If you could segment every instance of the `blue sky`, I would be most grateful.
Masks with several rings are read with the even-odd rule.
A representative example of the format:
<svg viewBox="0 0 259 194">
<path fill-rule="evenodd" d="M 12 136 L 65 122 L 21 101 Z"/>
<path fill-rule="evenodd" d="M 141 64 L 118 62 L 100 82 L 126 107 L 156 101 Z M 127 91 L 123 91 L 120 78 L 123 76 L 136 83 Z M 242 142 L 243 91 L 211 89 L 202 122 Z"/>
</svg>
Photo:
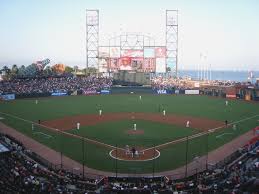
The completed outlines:
<svg viewBox="0 0 259 194">
<path fill-rule="evenodd" d="M 49 58 L 53 64 L 58 63 L 62 63 L 70 65 L 85 65 L 85 33 L 86 35 L 85 19 L 86 9 L 99 9 L 100 13 L 100 44 L 104 44 L 108 37 L 121 32 L 139 32 L 156 37 L 156 43 L 161 45 L 165 43 L 165 9 L 179 9 L 179 69 L 195 69 L 200 62 L 200 53 L 205 53 L 207 56 L 206 63 L 211 64 L 213 69 L 258 70 L 259 68 L 259 1 L 253 0 L 230 0 L 226 1 L 220 0 L 211 1 L 207 0 L 93 0 L 75 0 L 71 1 L 51 0 L 0 0 L 0 67 L 13 64 L 24 65 L 28 65 L 37 60 Z"/>
</svg>

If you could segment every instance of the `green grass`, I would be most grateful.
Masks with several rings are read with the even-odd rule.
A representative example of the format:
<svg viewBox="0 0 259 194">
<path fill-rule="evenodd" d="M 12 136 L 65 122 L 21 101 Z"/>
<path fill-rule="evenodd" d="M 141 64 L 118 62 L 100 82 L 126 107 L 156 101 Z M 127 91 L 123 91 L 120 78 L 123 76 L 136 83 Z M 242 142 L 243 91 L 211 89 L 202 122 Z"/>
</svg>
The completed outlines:
<svg viewBox="0 0 259 194">
<path fill-rule="evenodd" d="M 229 105 L 225 107 L 225 100 L 220 98 L 210 98 L 206 96 L 195 96 L 151 95 L 142 95 L 142 100 L 140 101 L 138 95 L 106 95 L 102 96 L 76 96 L 48 98 L 39 98 L 39 102 L 36 106 L 35 100 L 30 99 L 18 100 L 7 102 L 0 102 L 0 112 L 12 114 L 31 121 L 56 119 L 71 115 L 92 114 L 97 114 L 100 107 L 104 113 L 111 112 L 150 112 L 157 113 L 163 109 L 169 114 L 186 115 L 223 121 L 227 119 L 229 122 L 238 120 L 259 114 L 259 108 L 258 104 L 252 103 L 247 103 L 239 100 L 229 101 Z M 93 139 L 113 145 L 122 146 L 126 144 L 135 145 L 139 145 L 147 147 L 159 144 L 196 133 L 197 131 L 183 127 L 140 120 L 137 120 L 137 128 L 144 130 L 145 134 L 143 135 L 130 136 L 125 134 L 125 130 L 133 126 L 132 120 L 124 120 L 122 121 L 102 123 L 97 125 L 81 127 L 80 131 L 74 130 L 69 132 Z M 185 164 L 185 160 L 186 142 L 179 143 L 162 149 L 160 157 L 156 161 L 142 162 L 128 162 L 116 161 L 109 156 L 109 149 L 85 142 L 84 147 L 85 164 L 89 167 L 106 171 L 115 171 L 116 166 L 118 172 L 134 173 L 157 172 L 173 169 Z M 58 134 L 47 129 L 38 128 L 35 130 L 51 135 L 53 138 L 46 138 L 41 135 L 33 134 L 29 123 L 1 114 L 0 117 L 4 117 L 3 122 L 19 131 L 56 150 L 77 161 L 82 162 L 83 154 L 83 144 L 82 140 Z M 249 130 L 257 125 L 259 117 L 239 123 L 238 128 L 235 132 L 232 128 L 223 129 L 209 135 L 209 150 L 215 149 Z M 188 154 L 187 160 L 192 161 L 195 156 L 202 156 L 207 152 L 206 147 L 207 137 L 203 136 L 189 141 Z M 224 133 L 232 133 L 219 138 L 215 137 Z"/>
</svg>

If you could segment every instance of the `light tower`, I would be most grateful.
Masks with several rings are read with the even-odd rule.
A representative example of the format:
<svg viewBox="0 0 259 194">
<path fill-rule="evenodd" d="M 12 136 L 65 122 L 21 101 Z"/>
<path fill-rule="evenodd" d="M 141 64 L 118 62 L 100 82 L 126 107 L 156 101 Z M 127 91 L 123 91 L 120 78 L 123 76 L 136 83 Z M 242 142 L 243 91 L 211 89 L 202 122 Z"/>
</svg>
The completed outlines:
<svg viewBox="0 0 259 194">
<path fill-rule="evenodd" d="M 166 67 L 170 67 L 172 73 L 177 77 L 178 75 L 178 10 L 166 10 Z"/>
<path fill-rule="evenodd" d="M 86 68 L 90 67 L 97 68 L 98 68 L 98 64 L 99 48 L 99 10 L 88 10 L 87 8 L 86 13 Z"/>
</svg>

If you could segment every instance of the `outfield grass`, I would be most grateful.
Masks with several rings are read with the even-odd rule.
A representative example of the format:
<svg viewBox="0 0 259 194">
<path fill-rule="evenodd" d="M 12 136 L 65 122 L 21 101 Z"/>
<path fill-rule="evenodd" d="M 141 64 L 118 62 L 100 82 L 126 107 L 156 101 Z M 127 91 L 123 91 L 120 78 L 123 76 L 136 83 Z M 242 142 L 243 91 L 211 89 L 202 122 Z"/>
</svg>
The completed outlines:
<svg viewBox="0 0 259 194">
<path fill-rule="evenodd" d="M 175 114 L 206 118 L 222 121 L 227 120 L 230 122 L 253 116 L 259 114 L 258 104 L 235 100 L 236 101 L 229 101 L 229 105 L 225 107 L 225 100 L 220 98 L 210 98 L 206 96 L 194 96 L 152 95 L 142 95 L 142 100 L 136 95 L 107 95 L 103 96 L 76 96 L 48 98 L 39 98 L 39 102 L 36 106 L 35 100 L 30 99 L 18 100 L 0 103 L 0 112 L 8 113 L 31 121 L 48 120 L 59 118 L 70 115 L 93 114 L 97 114 L 100 107 L 104 113 L 111 112 L 149 112 L 158 113 L 159 110 L 166 109 L 167 114 Z M 74 130 L 69 132 L 90 138 L 113 145 L 124 146 L 126 142 L 133 145 L 151 146 L 155 146 L 165 142 L 196 133 L 197 131 L 183 127 L 140 120 L 137 121 L 137 127 L 145 131 L 144 135 L 134 136 L 129 136 L 124 133 L 132 125 L 132 121 L 127 120 L 103 123 L 93 126 L 84 126 L 78 131 Z M 106 171 L 115 171 L 116 167 L 118 172 L 136 173 L 155 172 L 170 170 L 185 164 L 185 158 L 186 142 L 179 143 L 162 149 L 160 158 L 154 161 L 144 162 L 128 162 L 116 161 L 109 156 L 109 149 L 94 145 L 90 143 L 84 142 L 85 148 L 85 164 L 89 167 Z M 3 122 L 42 143 L 58 151 L 62 151 L 67 156 L 80 162 L 82 162 L 83 155 L 82 150 L 82 140 L 72 138 L 67 136 L 61 135 L 47 129 L 36 129 L 39 131 L 51 135 L 53 138 L 47 138 L 32 131 L 29 123 L 1 114 L 0 116 L 5 118 Z M 252 128 L 258 125 L 258 117 L 238 124 L 238 130 L 235 131 L 231 128 L 223 129 L 209 135 L 209 150 L 213 150 Z M 206 153 L 206 145 L 207 137 L 205 136 L 189 141 L 189 148 L 188 161 L 191 161 L 196 155 L 200 156 Z M 218 136 L 225 133 L 228 135 Z"/>
</svg>

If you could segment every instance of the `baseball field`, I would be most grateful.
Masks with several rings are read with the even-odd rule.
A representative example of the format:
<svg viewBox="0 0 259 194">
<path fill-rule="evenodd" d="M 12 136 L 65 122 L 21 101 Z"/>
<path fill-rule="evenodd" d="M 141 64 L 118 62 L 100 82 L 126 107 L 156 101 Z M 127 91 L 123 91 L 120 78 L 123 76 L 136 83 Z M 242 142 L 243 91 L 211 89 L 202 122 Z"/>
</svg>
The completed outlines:
<svg viewBox="0 0 259 194">
<path fill-rule="evenodd" d="M 225 99 L 205 96 L 171 95 L 142 95 L 141 99 L 136 95 L 110 95 L 57 97 L 45 98 L 34 99 L 23 99 L 12 101 L 0 101 L 0 121 L 22 133 L 76 161 L 86 165 L 87 167 L 104 171 L 126 173 L 142 173 L 161 172 L 174 169 L 194 160 L 194 158 L 202 156 L 250 130 L 258 125 L 259 113 L 259 103 L 250 103 L 239 100 L 229 100 L 228 105 L 225 104 Z M 135 148 L 138 152 L 132 157 L 131 148 Z M 80 129 L 77 129 L 77 123 L 80 123 Z M 188 120 L 190 127 L 185 127 Z"/>
</svg>

